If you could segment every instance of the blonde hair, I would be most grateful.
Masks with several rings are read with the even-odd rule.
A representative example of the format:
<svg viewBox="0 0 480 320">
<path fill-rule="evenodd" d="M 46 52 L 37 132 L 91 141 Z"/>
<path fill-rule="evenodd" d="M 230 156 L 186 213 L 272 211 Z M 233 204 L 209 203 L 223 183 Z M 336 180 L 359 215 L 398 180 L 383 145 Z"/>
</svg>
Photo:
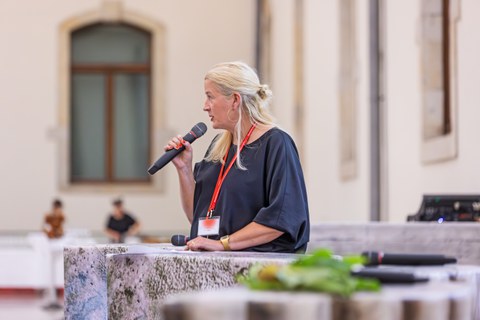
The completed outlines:
<svg viewBox="0 0 480 320">
<path fill-rule="evenodd" d="M 205 80 L 210 80 L 224 96 L 230 96 L 235 93 L 240 94 L 242 103 L 239 114 L 239 118 L 235 126 L 237 139 L 236 143 L 239 147 L 242 137 L 247 133 L 241 132 L 242 115 L 244 114 L 248 116 L 251 122 L 261 125 L 274 125 L 274 119 L 268 109 L 269 104 L 272 97 L 272 92 L 266 84 L 261 84 L 255 71 L 245 63 L 236 61 L 238 62 L 227 62 L 216 65 L 205 75 Z M 208 161 L 218 162 L 219 161 L 223 163 L 223 158 L 232 143 L 233 137 L 229 131 L 225 130 L 220 135 L 205 158 Z M 239 154 L 239 148 L 237 148 L 237 166 L 242 169 L 246 169 L 242 164 Z"/>
</svg>

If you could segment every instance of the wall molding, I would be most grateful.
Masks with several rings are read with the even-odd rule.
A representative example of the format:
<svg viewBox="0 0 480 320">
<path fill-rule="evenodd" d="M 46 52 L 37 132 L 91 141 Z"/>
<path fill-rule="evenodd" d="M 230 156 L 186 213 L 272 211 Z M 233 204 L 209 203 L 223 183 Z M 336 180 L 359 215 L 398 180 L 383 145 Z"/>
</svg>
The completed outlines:
<svg viewBox="0 0 480 320">
<path fill-rule="evenodd" d="M 442 6 L 442 0 L 422 0 L 420 6 L 421 31 L 420 36 L 421 55 L 422 101 L 422 128 L 421 161 L 426 164 L 448 161 L 456 158 L 458 154 L 458 139 L 457 135 L 458 129 L 457 113 L 458 99 L 457 58 L 457 25 L 460 18 L 460 0 L 449 0 L 448 35 L 448 52 L 449 56 L 448 67 L 448 79 L 444 79 L 444 72 L 441 64 L 442 54 L 442 31 L 438 21 L 443 13 Z M 449 115 L 441 114 L 447 89 L 448 91 Z M 445 115 L 449 117 L 449 129 L 441 132 Z M 443 87 L 444 80 L 448 81 L 448 88 Z"/>
<path fill-rule="evenodd" d="M 70 179 L 70 157 L 69 153 L 70 147 L 70 103 L 71 99 L 70 84 L 70 62 L 71 33 L 75 30 L 96 23 L 125 23 L 145 30 L 151 33 L 152 37 L 151 48 L 151 61 L 152 65 L 151 80 L 151 157 L 163 153 L 162 144 L 169 136 L 164 124 L 165 96 L 164 84 L 165 80 L 165 28 L 155 20 L 151 18 L 124 8 L 122 1 L 103 1 L 99 7 L 85 13 L 73 16 L 63 21 L 59 28 L 58 90 L 59 94 L 58 101 L 58 127 L 54 130 L 59 133 L 56 137 L 58 145 L 57 168 L 59 190 L 67 192 L 71 191 L 102 192 L 116 194 L 128 192 L 164 192 L 163 173 L 158 173 L 152 177 L 152 183 L 147 185 L 143 183 L 101 184 L 71 184 Z"/>
</svg>

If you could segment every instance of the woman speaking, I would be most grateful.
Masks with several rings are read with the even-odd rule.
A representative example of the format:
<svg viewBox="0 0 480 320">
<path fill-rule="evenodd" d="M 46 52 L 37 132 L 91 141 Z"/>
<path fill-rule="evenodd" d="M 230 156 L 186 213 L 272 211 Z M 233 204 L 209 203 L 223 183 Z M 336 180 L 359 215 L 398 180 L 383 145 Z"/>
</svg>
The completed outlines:
<svg viewBox="0 0 480 320">
<path fill-rule="evenodd" d="M 309 238 L 309 221 L 308 202 L 303 173 L 294 141 L 287 133 L 276 126 L 268 109 L 272 93 L 266 84 L 260 84 L 258 76 L 252 68 L 241 62 L 230 62 L 216 65 L 206 74 L 204 82 L 206 98 L 203 109 L 207 113 L 213 128 L 221 131 L 212 141 L 202 161 L 192 166 L 192 146 L 180 136 L 173 137 L 165 147 L 165 151 L 184 145 L 185 150 L 172 160 L 178 174 L 181 192 L 182 207 L 191 224 L 190 239 L 186 245 L 191 250 L 219 251 L 224 250 L 242 250 L 266 252 L 305 252 Z"/>
</svg>

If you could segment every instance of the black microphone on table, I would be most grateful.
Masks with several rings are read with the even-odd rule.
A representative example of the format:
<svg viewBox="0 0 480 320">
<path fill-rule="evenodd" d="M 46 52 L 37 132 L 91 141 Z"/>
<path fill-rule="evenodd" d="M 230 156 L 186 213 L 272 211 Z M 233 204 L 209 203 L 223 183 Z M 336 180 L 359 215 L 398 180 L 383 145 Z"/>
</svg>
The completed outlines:
<svg viewBox="0 0 480 320">
<path fill-rule="evenodd" d="M 175 246 L 185 246 L 188 241 L 190 240 L 188 236 L 182 235 L 173 235 L 171 238 L 171 243 Z"/>
<path fill-rule="evenodd" d="M 452 263 L 456 263 L 457 259 L 453 257 L 449 257 L 439 254 L 400 254 L 402 253 L 395 254 L 372 251 L 367 251 L 362 253 L 362 257 L 363 256 L 367 258 L 367 265 L 373 266 L 376 265 L 405 265 L 414 266 L 425 265 L 423 266 L 432 265 L 442 265 Z"/>
<path fill-rule="evenodd" d="M 148 169 L 148 172 L 151 176 L 161 169 L 174 158 L 180 153 L 185 150 L 184 145 L 178 149 L 174 149 L 168 150 Z M 182 138 L 192 144 L 196 139 L 204 135 L 207 130 L 207 126 L 203 122 L 199 122 Z"/>
</svg>

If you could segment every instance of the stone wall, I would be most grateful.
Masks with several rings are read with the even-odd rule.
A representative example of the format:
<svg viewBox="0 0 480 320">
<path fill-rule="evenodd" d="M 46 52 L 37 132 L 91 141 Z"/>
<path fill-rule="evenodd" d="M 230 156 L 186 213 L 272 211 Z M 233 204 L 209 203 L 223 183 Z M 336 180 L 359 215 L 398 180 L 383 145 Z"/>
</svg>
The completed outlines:
<svg viewBox="0 0 480 320">
<path fill-rule="evenodd" d="M 161 308 L 165 297 L 177 293 L 229 287 L 236 285 L 236 275 L 245 271 L 254 263 L 287 263 L 298 256 L 291 254 L 257 253 L 239 252 L 196 252 L 184 251 L 183 247 L 159 245 L 107 245 L 68 247 L 64 249 L 65 273 L 65 320 L 84 319 L 102 320 L 111 319 L 162 319 Z"/>
<path fill-rule="evenodd" d="M 307 252 L 320 248 L 329 248 L 336 254 L 342 255 L 349 254 L 358 254 L 364 251 L 382 251 L 388 253 L 411 253 L 442 254 L 458 258 L 458 263 L 480 265 L 480 223 L 469 223 L 465 222 L 440 224 L 436 223 L 418 222 L 395 224 L 378 222 L 380 223 L 352 224 L 317 224 L 312 226 L 309 246 Z"/>
</svg>

